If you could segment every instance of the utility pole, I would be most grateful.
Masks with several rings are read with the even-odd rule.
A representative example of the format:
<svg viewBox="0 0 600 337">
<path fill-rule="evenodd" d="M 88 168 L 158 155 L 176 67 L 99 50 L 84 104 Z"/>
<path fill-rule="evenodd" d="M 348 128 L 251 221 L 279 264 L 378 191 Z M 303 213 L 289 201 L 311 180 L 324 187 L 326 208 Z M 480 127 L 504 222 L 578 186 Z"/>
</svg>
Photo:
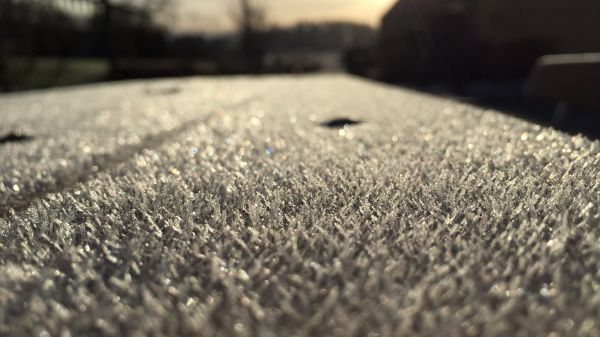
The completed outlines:
<svg viewBox="0 0 600 337">
<path fill-rule="evenodd" d="M 112 42 L 113 34 L 113 24 L 112 26 L 114 8 L 110 0 L 98 0 L 102 11 L 102 46 L 103 48 L 110 67 L 110 74 L 111 78 L 115 73 L 117 68 L 117 57 L 113 41 Z"/>
<path fill-rule="evenodd" d="M 239 0 L 239 11 L 238 15 L 235 19 L 238 26 L 243 57 L 247 68 L 246 70 L 252 72 L 261 72 L 263 65 L 263 56 L 264 52 L 261 39 L 261 32 L 264 28 L 265 24 L 265 18 L 264 9 L 250 0 Z"/>
</svg>

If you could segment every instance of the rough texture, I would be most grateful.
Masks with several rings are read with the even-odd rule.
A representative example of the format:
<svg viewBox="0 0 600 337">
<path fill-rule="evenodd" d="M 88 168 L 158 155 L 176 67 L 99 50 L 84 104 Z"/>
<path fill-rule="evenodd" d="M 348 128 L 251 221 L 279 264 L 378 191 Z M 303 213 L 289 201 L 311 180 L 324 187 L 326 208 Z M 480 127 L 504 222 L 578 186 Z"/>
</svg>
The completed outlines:
<svg viewBox="0 0 600 337">
<path fill-rule="evenodd" d="M 600 144 L 579 136 L 573 137 L 494 112 L 439 98 L 341 76 L 199 79 L 113 84 L 0 97 L 0 134 L 23 133 L 33 138 L 0 144 L 0 335 L 21 336 L 550 336 L 600 336 Z M 352 126 L 329 128 L 322 126 L 334 120 L 362 121 Z"/>
</svg>

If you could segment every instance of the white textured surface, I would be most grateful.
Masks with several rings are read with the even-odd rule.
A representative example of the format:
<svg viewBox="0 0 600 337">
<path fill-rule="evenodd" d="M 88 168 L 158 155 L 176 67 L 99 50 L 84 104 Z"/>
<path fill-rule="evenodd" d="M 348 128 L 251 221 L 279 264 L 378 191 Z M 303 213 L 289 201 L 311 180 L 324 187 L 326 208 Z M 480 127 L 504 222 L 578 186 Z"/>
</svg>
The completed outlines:
<svg viewBox="0 0 600 337">
<path fill-rule="evenodd" d="M 80 336 L 108 335 L 375 336 L 595 336 L 600 335 L 600 214 L 600 145 L 581 137 L 573 137 L 493 112 L 447 100 L 341 76 L 198 79 L 113 84 L 0 97 L 0 134 L 20 130 L 36 137 L 30 142 L 0 144 L 0 335 Z M 361 120 L 365 123 L 343 130 L 324 129 L 319 123 L 337 117 Z"/>
</svg>

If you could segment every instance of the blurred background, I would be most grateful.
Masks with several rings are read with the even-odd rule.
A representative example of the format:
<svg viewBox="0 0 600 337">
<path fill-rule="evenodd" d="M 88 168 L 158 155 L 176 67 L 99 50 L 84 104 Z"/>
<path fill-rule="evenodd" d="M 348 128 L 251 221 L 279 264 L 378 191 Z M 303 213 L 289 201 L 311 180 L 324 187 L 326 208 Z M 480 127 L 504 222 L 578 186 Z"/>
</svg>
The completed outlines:
<svg viewBox="0 0 600 337">
<path fill-rule="evenodd" d="M 126 79 L 208 75 L 344 72 L 453 98 L 515 114 L 567 130 L 597 135 L 599 131 L 600 89 L 600 1 L 596 0 L 0 0 L 0 91 L 7 92 Z"/>
</svg>

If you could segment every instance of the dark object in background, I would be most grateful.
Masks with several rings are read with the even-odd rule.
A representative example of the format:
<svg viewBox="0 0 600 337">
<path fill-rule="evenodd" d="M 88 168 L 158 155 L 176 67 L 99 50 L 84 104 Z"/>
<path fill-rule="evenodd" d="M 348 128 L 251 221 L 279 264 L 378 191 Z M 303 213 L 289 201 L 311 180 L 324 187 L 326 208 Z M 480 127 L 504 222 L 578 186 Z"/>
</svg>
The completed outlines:
<svg viewBox="0 0 600 337">
<path fill-rule="evenodd" d="M 548 109 L 546 113 L 551 120 L 551 124 L 555 127 L 569 131 L 583 132 L 594 137 L 600 136 L 600 53 L 585 54 L 548 55 L 539 59 L 530 75 L 526 86 L 525 93 L 528 99 L 554 104 L 554 109 Z"/>
<path fill-rule="evenodd" d="M 318 53 L 302 52 L 289 52 L 287 53 L 280 52 L 276 53 L 267 54 L 264 61 L 264 73 L 275 73 L 296 74 L 317 72 L 322 70 L 322 65 L 320 61 L 320 55 Z"/>
<path fill-rule="evenodd" d="M 526 92 L 527 96 L 536 99 L 540 99 L 555 103 L 559 103 L 563 102 L 571 105 L 600 108 L 600 53 L 593 53 L 589 54 L 580 54 L 550 55 L 540 58 L 530 76 L 527 85 Z"/>
<path fill-rule="evenodd" d="M 543 55 L 565 53 L 600 52 L 600 0 L 580 0 L 572 2 L 561 0 L 500 1 L 494 0 L 399 0 L 385 16 L 382 21 L 380 36 L 380 50 L 384 79 L 388 81 L 429 82 L 444 81 L 460 85 L 473 79 L 490 80 L 524 79 L 537 59 Z"/>
<path fill-rule="evenodd" d="M 345 50 L 342 58 L 342 62 L 346 70 L 350 73 L 356 75 L 372 78 L 376 77 L 377 66 L 376 51 L 374 48 L 364 47 L 356 47 Z"/>
</svg>

